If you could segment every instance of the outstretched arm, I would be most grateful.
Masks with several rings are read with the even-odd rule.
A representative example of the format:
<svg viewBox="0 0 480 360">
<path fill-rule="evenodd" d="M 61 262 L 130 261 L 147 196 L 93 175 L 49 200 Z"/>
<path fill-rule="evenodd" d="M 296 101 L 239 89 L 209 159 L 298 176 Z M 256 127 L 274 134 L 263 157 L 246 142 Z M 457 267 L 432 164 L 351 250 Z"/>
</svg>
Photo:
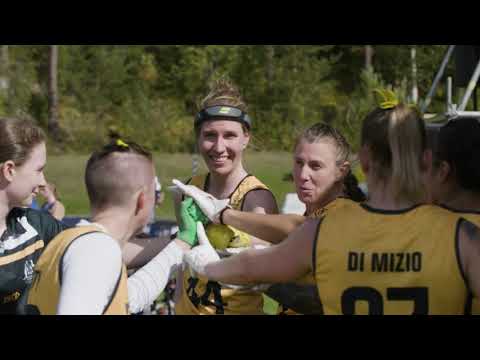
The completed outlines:
<svg viewBox="0 0 480 360">
<path fill-rule="evenodd" d="M 223 213 L 223 220 L 225 224 L 273 244 L 277 244 L 284 240 L 291 233 L 305 222 L 306 217 L 291 214 L 285 215 L 277 215 L 259 214 L 244 212 L 228 209 Z"/>
<path fill-rule="evenodd" d="M 282 243 L 263 250 L 249 250 L 225 260 L 215 261 L 213 253 L 208 247 L 208 239 L 200 240 L 201 246 L 187 254 L 185 258 L 192 268 L 198 273 L 205 276 L 213 281 L 237 285 L 281 283 L 287 283 L 295 280 L 312 270 L 312 263 L 315 240 L 320 220 L 307 220 L 303 226 L 296 230 Z M 199 231 L 199 239 L 206 238 L 203 231 Z"/>
<path fill-rule="evenodd" d="M 182 241 L 177 239 L 171 243 L 153 259 L 146 265 L 140 269 L 133 275 L 128 278 L 129 309 L 131 313 L 139 313 L 143 311 L 155 301 L 165 289 L 169 281 L 182 265 L 184 252 L 188 251 L 191 247 Z"/>
<path fill-rule="evenodd" d="M 123 258 L 129 269 L 136 269 L 148 263 L 171 243 L 169 234 L 153 238 L 135 238 L 126 245 L 123 250 Z M 192 247 L 197 244 L 196 229 L 196 222 L 200 221 L 207 224 L 208 220 L 195 204 L 192 199 L 187 199 L 180 205 L 180 212 L 179 231 L 175 237 L 182 240 Z"/>
<path fill-rule="evenodd" d="M 74 242 L 65 254 L 62 266 L 62 282 L 57 313 L 59 315 L 101 315 L 109 302 L 121 272 L 122 261 L 120 248 L 113 239 L 103 234 L 90 234 Z M 128 279 L 128 289 L 129 309 L 131 313 L 138 313 L 145 310 L 164 290 L 170 278 L 183 262 L 183 255 L 190 247 L 182 241 L 176 240 L 170 244 L 145 266 Z"/>
<path fill-rule="evenodd" d="M 160 236 L 155 238 L 142 238 L 136 237 L 130 240 L 124 247 L 122 252 L 124 261 L 128 269 L 137 269 L 145 265 L 149 262 L 170 244 L 172 240 L 171 240 L 170 236 Z"/>
<path fill-rule="evenodd" d="M 278 213 L 278 208 L 275 200 L 270 192 L 265 190 L 260 190 L 249 193 L 246 197 L 243 211 L 235 211 L 228 207 L 228 202 L 217 200 L 212 196 L 195 187 L 186 185 L 174 179 L 175 186 L 187 196 L 193 198 L 198 205 L 209 219 L 218 225 L 220 222 L 220 217 L 222 217 L 223 223 L 234 227 L 257 238 L 273 243 L 278 243 L 285 239 L 291 232 L 304 223 L 305 218 L 297 215 L 271 215 Z"/>
<path fill-rule="evenodd" d="M 277 202 L 273 194 L 268 190 L 260 189 L 262 190 L 255 190 L 248 193 L 245 197 L 244 202 L 242 208 L 243 212 L 253 214 L 253 215 L 262 217 L 268 214 L 271 215 L 279 213 Z M 246 231 L 242 231 L 250 235 L 252 241 L 252 245 L 256 245 L 269 246 L 271 242 L 255 233 L 253 233 Z M 266 235 L 265 231 L 262 235 Z M 236 226 L 230 225 L 234 227 Z"/>
</svg>

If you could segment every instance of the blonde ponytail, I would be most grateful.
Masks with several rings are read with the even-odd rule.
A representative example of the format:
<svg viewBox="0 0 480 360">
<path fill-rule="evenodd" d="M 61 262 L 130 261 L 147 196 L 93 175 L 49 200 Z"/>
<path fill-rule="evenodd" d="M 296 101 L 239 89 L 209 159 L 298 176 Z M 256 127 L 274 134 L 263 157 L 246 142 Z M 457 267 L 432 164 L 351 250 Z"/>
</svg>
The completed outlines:
<svg viewBox="0 0 480 360">
<path fill-rule="evenodd" d="M 415 202 L 421 200 L 425 190 L 423 185 L 422 176 L 422 160 L 423 154 L 426 144 L 426 137 L 424 125 L 419 115 L 415 110 L 403 105 L 399 105 L 393 109 L 390 117 L 388 133 L 388 138 L 392 156 L 391 177 L 394 196 L 397 200 L 404 199 Z"/>
<path fill-rule="evenodd" d="M 373 163 L 373 175 L 382 181 L 387 181 L 391 183 L 394 197 L 397 201 L 406 200 L 413 202 L 419 202 L 423 200 L 424 188 L 422 177 L 422 160 L 424 151 L 426 147 L 426 131 L 422 118 L 416 110 L 405 105 L 400 104 L 390 109 L 384 109 L 378 108 L 368 115 L 363 124 L 362 135 L 362 145 L 368 146 L 371 152 Z"/>
</svg>

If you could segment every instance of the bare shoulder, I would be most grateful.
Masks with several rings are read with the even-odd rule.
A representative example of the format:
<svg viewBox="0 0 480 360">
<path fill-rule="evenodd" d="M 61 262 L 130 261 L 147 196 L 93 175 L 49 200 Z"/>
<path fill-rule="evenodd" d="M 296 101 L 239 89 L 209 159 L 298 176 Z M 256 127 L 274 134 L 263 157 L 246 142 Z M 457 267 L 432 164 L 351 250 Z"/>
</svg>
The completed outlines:
<svg viewBox="0 0 480 360">
<path fill-rule="evenodd" d="M 469 221 L 465 219 L 464 218 L 461 222 L 460 226 L 460 230 L 468 240 L 475 241 L 479 241 L 480 239 L 480 230 L 476 225 Z"/>
<path fill-rule="evenodd" d="M 458 229 L 457 237 L 458 237 L 457 241 L 459 242 L 460 248 L 465 248 L 468 256 L 474 249 L 479 249 L 478 251 L 480 252 L 480 229 L 473 223 L 467 220 L 462 218 L 457 225 Z"/>
<path fill-rule="evenodd" d="M 461 259 L 463 270 L 467 270 L 469 264 L 476 263 L 480 262 L 480 229 L 476 225 L 469 221 L 465 219 L 461 218 L 457 226 L 458 231 L 457 234 L 457 244 L 459 252 Z"/>
<path fill-rule="evenodd" d="M 260 189 L 258 190 L 254 190 L 249 192 L 245 197 L 243 205 L 243 211 L 252 212 L 257 212 L 256 210 L 260 209 L 264 209 L 264 213 L 269 214 L 278 214 L 279 212 L 277 202 L 274 196 L 271 191 L 264 189 Z"/>
<path fill-rule="evenodd" d="M 457 228 L 457 246 L 462 275 L 467 283 L 467 285 L 475 297 L 480 297 L 480 230 L 476 225 L 469 221 L 464 219 L 460 219 Z"/>
</svg>

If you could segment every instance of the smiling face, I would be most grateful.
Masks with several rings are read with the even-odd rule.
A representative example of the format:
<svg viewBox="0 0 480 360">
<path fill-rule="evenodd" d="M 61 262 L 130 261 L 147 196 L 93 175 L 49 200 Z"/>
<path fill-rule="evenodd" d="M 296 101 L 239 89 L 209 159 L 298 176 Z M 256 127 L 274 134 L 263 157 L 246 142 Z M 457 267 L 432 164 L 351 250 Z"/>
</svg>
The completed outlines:
<svg viewBox="0 0 480 360">
<path fill-rule="evenodd" d="M 325 206 L 328 202 L 333 200 L 339 189 L 339 182 L 342 176 L 337 163 L 337 150 L 332 141 L 325 139 L 313 143 L 309 143 L 304 140 L 300 141 L 295 151 L 294 158 L 294 179 L 298 196 L 301 201 L 306 204 L 308 209 L 316 209 Z"/>
<path fill-rule="evenodd" d="M 249 135 L 245 133 L 241 124 L 238 122 L 223 120 L 205 122 L 201 127 L 198 142 L 199 151 L 204 159 L 210 172 L 220 175 L 227 175 L 242 165 L 243 152 L 246 148 L 250 139 Z"/>
<path fill-rule="evenodd" d="M 33 199 L 38 195 L 40 186 L 46 186 L 46 183 L 43 171 L 46 165 L 46 148 L 45 143 L 41 143 L 33 148 L 28 160 L 20 166 L 16 166 L 11 162 L 6 162 L 3 167 L 4 176 L 9 179 L 10 183 L 7 190 L 9 200 L 11 207 L 18 207 L 28 203 L 32 203 Z"/>
</svg>

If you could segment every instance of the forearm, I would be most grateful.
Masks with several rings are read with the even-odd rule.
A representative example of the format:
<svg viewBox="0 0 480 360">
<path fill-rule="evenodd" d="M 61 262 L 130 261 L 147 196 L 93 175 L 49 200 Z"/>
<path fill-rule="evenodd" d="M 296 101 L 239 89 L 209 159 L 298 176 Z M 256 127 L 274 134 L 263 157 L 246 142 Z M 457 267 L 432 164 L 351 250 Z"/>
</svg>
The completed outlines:
<svg viewBox="0 0 480 360">
<path fill-rule="evenodd" d="M 167 235 L 155 238 L 135 238 L 130 240 L 124 247 L 122 252 L 124 261 L 128 269 L 136 269 L 145 265 L 149 262 L 170 244 L 172 240 Z"/>
<path fill-rule="evenodd" d="M 176 240 L 170 244 L 158 255 L 150 262 L 128 279 L 129 306 L 131 313 L 138 313 L 143 311 L 155 301 L 165 289 L 169 280 L 182 265 L 184 252 L 190 249 L 186 244 L 178 240 Z"/>
<path fill-rule="evenodd" d="M 309 272 L 312 268 L 311 264 L 313 247 L 315 236 L 315 232 L 318 227 L 318 221 L 307 221 L 306 224 L 297 229 L 284 241 L 277 245 L 274 245 L 262 250 L 247 250 L 238 255 L 232 257 L 222 261 L 211 261 L 206 263 L 203 272 L 210 280 L 234 285 L 265 284 L 287 283 L 295 281 Z"/>
<path fill-rule="evenodd" d="M 209 280 L 213 281 L 226 283 L 234 285 L 244 285 L 251 284 L 253 280 L 250 275 L 249 270 L 249 264 L 251 261 L 251 255 L 252 250 L 248 250 L 238 255 L 207 265 L 205 269 L 206 276 Z"/>
<path fill-rule="evenodd" d="M 278 215 L 258 214 L 233 210 L 229 209 L 223 213 L 223 222 L 239 230 L 249 234 L 255 237 L 266 241 L 273 244 L 277 244 L 283 241 L 288 235 L 305 222 L 305 217 L 296 215 Z"/>
</svg>

